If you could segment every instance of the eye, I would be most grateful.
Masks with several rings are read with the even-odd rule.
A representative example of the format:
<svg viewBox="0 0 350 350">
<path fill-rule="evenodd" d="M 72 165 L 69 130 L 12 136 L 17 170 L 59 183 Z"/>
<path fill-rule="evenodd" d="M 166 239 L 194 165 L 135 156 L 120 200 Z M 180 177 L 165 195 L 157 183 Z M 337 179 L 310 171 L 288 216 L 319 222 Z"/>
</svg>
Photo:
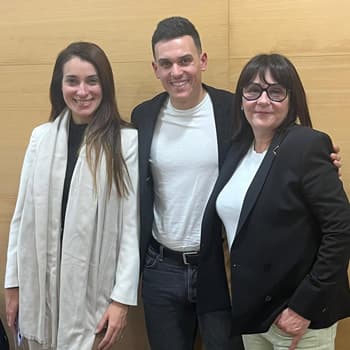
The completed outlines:
<svg viewBox="0 0 350 350">
<path fill-rule="evenodd" d="M 245 87 L 244 87 L 242 92 L 243 94 L 243 96 L 246 100 L 251 101 L 258 99 L 261 96 L 262 90 L 261 86 L 255 83 L 252 83 Z"/>
<path fill-rule="evenodd" d="M 91 76 L 93 77 L 89 77 L 87 80 L 87 83 L 90 85 L 98 85 L 100 82 L 98 76 Z"/>
<path fill-rule="evenodd" d="M 285 89 L 280 86 L 273 86 L 275 87 L 271 87 L 270 86 L 269 91 L 271 94 L 275 94 L 277 95 L 282 94 L 284 93 Z"/>
<path fill-rule="evenodd" d="M 64 83 L 70 86 L 74 86 L 79 84 L 79 82 L 77 78 L 72 76 L 68 76 L 64 78 Z"/>
<path fill-rule="evenodd" d="M 273 99 L 274 99 L 278 100 L 283 98 L 286 96 L 287 92 L 286 88 L 280 85 L 273 85 L 268 88 L 268 90 L 269 96 Z"/>
<path fill-rule="evenodd" d="M 159 66 L 165 69 L 169 69 L 172 65 L 172 63 L 168 60 L 159 60 Z"/>
<path fill-rule="evenodd" d="M 245 90 L 247 93 L 260 94 L 261 90 L 261 87 L 260 86 L 255 84 L 253 84 L 249 85 L 249 86 L 245 88 Z"/>
<path fill-rule="evenodd" d="M 186 66 L 192 63 L 193 59 L 193 57 L 189 55 L 187 56 L 185 56 L 180 59 L 179 64 L 182 66 Z"/>
</svg>

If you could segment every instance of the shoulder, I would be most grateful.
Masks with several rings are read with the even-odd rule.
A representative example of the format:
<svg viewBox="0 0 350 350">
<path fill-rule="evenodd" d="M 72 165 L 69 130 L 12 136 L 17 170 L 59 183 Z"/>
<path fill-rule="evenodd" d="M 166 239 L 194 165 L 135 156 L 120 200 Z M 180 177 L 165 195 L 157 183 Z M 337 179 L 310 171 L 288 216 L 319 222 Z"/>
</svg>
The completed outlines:
<svg viewBox="0 0 350 350">
<path fill-rule="evenodd" d="M 35 127 L 32 131 L 32 137 L 37 138 L 39 138 L 47 132 L 52 124 L 52 122 L 49 122 L 42 124 Z"/>
<path fill-rule="evenodd" d="M 132 127 L 124 127 L 122 128 L 121 129 L 121 138 L 122 142 L 127 142 L 130 140 L 137 140 L 137 135 L 138 133 L 136 129 Z"/>
<path fill-rule="evenodd" d="M 279 150 L 280 155 L 279 159 L 289 164 L 296 163 L 302 164 L 304 163 L 309 164 L 311 159 L 323 159 L 330 163 L 329 161 L 330 157 L 330 153 L 332 153 L 332 142 L 330 137 L 326 133 L 307 127 L 296 125 L 287 129 L 287 133 L 283 141 L 281 142 Z"/>
<path fill-rule="evenodd" d="M 132 113 L 132 117 L 134 117 L 149 111 L 150 108 L 156 108 L 161 107 L 168 96 L 168 92 L 163 92 L 159 94 L 148 100 L 144 101 L 136 106 L 133 110 Z"/>
<path fill-rule="evenodd" d="M 137 152 L 138 144 L 138 133 L 136 129 L 129 127 L 125 127 L 121 129 L 121 142 L 122 150 L 124 157 L 126 157 L 131 154 L 129 153 L 133 153 Z"/>
<path fill-rule="evenodd" d="M 52 125 L 52 122 L 48 122 L 43 124 L 42 124 L 34 128 L 32 131 L 30 139 L 30 144 L 32 147 L 37 145 L 47 133 Z"/>
<path fill-rule="evenodd" d="M 53 122 L 47 122 L 49 123 L 42 124 L 36 127 L 32 130 L 31 135 L 29 141 L 27 145 L 23 166 L 29 166 L 35 158 L 41 142 L 45 136 L 48 132 L 52 123 Z"/>
<path fill-rule="evenodd" d="M 311 128 L 298 125 L 294 125 L 288 129 L 287 133 L 286 138 L 287 143 L 292 143 L 296 146 L 303 147 L 308 146 L 312 147 L 316 144 L 318 146 L 321 144 L 332 147 L 332 144 L 330 136 L 324 132 Z"/>
<path fill-rule="evenodd" d="M 204 89 L 207 91 L 212 99 L 219 98 L 223 99 L 232 100 L 233 99 L 235 95 L 231 92 L 223 89 L 219 89 L 215 87 L 210 86 L 205 84 L 203 84 Z"/>
</svg>

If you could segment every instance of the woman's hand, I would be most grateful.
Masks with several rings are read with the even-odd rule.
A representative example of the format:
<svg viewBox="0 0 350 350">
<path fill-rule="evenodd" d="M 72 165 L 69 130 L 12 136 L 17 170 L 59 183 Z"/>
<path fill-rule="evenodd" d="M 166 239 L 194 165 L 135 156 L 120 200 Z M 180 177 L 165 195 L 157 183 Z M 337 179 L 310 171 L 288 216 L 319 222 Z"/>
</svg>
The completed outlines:
<svg viewBox="0 0 350 350">
<path fill-rule="evenodd" d="M 128 311 L 128 306 L 117 302 L 113 301 L 108 307 L 98 325 L 96 331 L 97 334 L 105 330 L 105 334 L 98 346 L 98 350 L 106 350 L 110 348 L 116 341 L 122 339 L 123 333 L 127 323 L 126 319 Z"/>
<path fill-rule="evenodd" d="M 289 308 L 285 308 L 275 321 L 275 325 L 284 332 L 292 336 L 293 337 L 291 345 L 289 350 L 295 350 L 299 341 L 305 333 L 310 324 L 310 321 L 304 318 Z"/>
<path fill-rule="evenodd" d="M 13 288 L 6 288 L 5 291 L 5 300 L 6 314 L 7 324 L 10 329 L 15 336 L 16 334 L 16 326 L 17 318 L 19 307 L 19 290 L 18 286 Z"/>
</svg>

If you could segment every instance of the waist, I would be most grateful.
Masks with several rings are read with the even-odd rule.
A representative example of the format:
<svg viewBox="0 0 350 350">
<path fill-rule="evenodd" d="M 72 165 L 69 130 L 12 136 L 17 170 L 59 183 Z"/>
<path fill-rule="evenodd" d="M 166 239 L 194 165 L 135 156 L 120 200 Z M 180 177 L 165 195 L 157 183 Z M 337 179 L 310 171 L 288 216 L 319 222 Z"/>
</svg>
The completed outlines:
<svg viewBox="0 0 350 350">
<path fill-rule="evenodd" d="M 151 236 L 150 245 L 161 257 L 162 258 L 166 258 L 178 264 L 185 265 L 199 265 L 199 260 L 200 256 L 199 251 L 188 251 L 182 252 L 173 250 L 168 248 L 161 244 L 156 240 L 152 237 Z"/>
</svg>

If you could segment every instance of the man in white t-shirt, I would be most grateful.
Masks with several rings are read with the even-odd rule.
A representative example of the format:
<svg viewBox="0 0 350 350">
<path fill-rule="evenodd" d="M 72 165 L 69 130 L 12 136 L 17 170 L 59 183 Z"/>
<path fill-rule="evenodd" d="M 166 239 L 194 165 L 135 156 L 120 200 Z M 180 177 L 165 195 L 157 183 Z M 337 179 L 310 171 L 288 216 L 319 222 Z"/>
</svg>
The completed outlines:
<svg viewBox="0 0 350 350">
<path fill-rule="evenodd" d="M 192 350 L 198 328 L 206 350 L 243 350 L 240 337 L 233 337 L 231 333 L 230 302 L 225 272 L 221 233 L 221 224 L 219 220 L 211 229 L 211 233 L 217 237 L 217 245 L 208 248 L 201 237 L 201 224 L 205 208 L 233 134 L 232 113 L 234 98 L 232 93 L 207 86 L 202 83 L 202 73 L 207 67 L 207 54 L 202 51 L 199 35 L 192 23 L 182 17 L 171 17 L 159 22 L 152 38 L 154 72 L 166 91 L 137 106 L 132 113 L 132 121 L 139 129 L 139 150 L 141 205 L 141 244 L 142 292 L 148 336 L 152 350 Z"/>
</svg>

